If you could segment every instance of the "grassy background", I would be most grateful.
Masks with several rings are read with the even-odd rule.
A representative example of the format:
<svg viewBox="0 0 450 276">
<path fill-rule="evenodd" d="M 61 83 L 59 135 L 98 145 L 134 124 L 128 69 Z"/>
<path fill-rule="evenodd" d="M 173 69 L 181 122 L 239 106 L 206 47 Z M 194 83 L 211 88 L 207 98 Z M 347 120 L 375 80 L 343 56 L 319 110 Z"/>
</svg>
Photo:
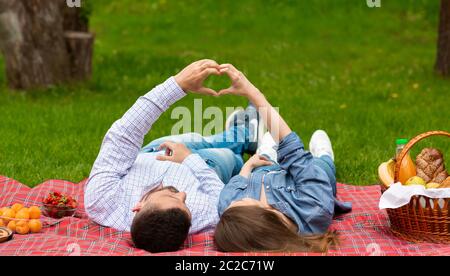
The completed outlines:
<svg viewBox="0 0 450 276">
<path fill-rule="evenodd" d="M 334 143 L 339 181 L 359 185 L 373 184 L 377 182 L 377 165 L 393 156 L 396 137 L 411 137 L 426 130 L 439 129 L 450 131 L 448 102 L 450 81 L 441 79 L 433 73 L 437 35 L 438 1 L 415 0 L 397 1 L 383 1 L 381 9 L 368 9 L 365 0 L 320 0 L 297 1 L 257 0 L 239 1 L 193 0 L 179 1 L 95 0 L 91 20 L 91 28 L 97 35 L 95 51 L 93 80 L 83 84 L 53 88 L 43 91 L 13 92 L 6 89 L 4 68 L 0 65 L 0 173 L 32 186 L 48 179 L 65 179 L 77 182 L 88 176 L 105 132 L 140 96 L 192 61 L 203 58 L 212 58 L 220 62 L 231 62 L 246 73 L 251 81 L 255 83 L 280 110 L 293 129 L 301 135 L 306 144 L 315 128 L 327 129 Z M 175 121 L 170 120 L 170 110 L 160 119 L 146 138 L 146 142 L 169 133 Z M 204 98 L 203 106 L 214 105 L 221 107 L 245 105 L 245 99 L 228 96 L 220 99 Z M 430 145 L 438 147 L 449 156 L 449 142 L 442 138 L 434 138 L 420 144 L 418 148 Z M 190 95 L 177 104 L 192 107 L 196 96 Z"/>
</svg>

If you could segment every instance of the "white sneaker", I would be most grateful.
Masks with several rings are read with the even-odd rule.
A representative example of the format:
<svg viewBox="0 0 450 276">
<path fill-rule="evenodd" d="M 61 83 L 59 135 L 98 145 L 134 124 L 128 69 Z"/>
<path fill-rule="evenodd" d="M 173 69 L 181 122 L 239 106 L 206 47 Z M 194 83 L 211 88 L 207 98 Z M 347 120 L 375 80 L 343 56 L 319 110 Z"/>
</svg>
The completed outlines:
<svg viewBox="0 0 450 276">
<path fill-rule="evenodd" d="M 228 130 L 232 127 L 236 125 L 243 124 L 244 120 L 245 112 L 245 110 L 241 108 L 237 109 L 230 114 L 226 120 L 225 125 L 225 129 Z"/>
<path fill-rule="evenodd" d="M 254 106 L 250 104 L 245 110 L 239 109 L 235 110 L 227 119 L 225 123 L 225 129 L 228 131 L 231 127 L 236 126 L 244 125 L 248 129 L 249 133 L 249 141 L 248 148 L 244 150 L 247 153 L 254 154 L 257 149 L 260 136 L 259 129 L 260 128 L 258 112 Z"/>
<path fill-rule="evenodd" d="M 270 158 L 271 161 L 277 162 L 277 153 L 278 145 L 274 140 L 270 132 L 266 132 L 262 137 L 257 152 L 258 155 L 264 155 Z"/>
<path fill-rule="evenodd" d="M 329 155 L 334 162 L 334 155 L 330 139 L 326 132 L 322 130 L 318 130 L 316 131 L 315 131 L 311 138 L 309 146 L 310 151 L 313 156 L 318 158 L 324 155 Z"/>
</svg>

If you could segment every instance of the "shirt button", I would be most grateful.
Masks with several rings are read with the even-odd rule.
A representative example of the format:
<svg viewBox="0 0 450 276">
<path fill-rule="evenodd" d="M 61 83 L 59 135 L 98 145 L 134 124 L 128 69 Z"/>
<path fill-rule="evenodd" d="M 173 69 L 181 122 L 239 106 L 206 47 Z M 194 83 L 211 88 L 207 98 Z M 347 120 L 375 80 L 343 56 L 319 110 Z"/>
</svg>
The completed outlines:
<svg viewBox="0 0 450 276">
<path fill-rule="evenodd" d="M 265 187 L 268 189 L 271 187 L 267 186 Z"/>
</svg>

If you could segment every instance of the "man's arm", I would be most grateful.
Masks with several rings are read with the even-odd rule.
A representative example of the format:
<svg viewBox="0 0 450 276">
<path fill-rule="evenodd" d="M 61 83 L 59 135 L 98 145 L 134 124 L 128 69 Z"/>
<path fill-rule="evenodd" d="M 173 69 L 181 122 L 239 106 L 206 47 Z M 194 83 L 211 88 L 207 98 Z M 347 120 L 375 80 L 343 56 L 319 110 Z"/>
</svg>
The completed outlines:
<svg viewBox="0 0 450 276">
<path fill-rule="evenodd" d="M 119 229 L 125 228 L 120 222 L 111 221 L 115 216 L 110 216 L 114 213 L 127 212 L 121 205 L 120 197 L 123 193 L 119 184 L 121 180 L 128 172 L 134 163 L 141 148 L 145 136 L 159 116 L 174 103 L 186 95 L 185 91 L 202 94 L 211 94 L 216 95 L 215 91 L 203 86 L 203 82 L 210 74 L 219 74 L 217 62 L 210 60 L 201 60 L 191 64 L 178 74 L 155 88 L 136 102 L 125 114 L 122 118 L 115 122 L 105 136 L 98 156 L 95 162 L 86 186 L 85 197 L 85 208 L 90 217 L 97 222 L 104 225 L 115 226 Z"/>
<path fill-rule="evenodd" d="M 204 184 L 207 189 L 204 191 L 208 191 L 211 196 L 217 197 L 224 186 L 224 184 L 215 171 L 210 167 L 206 163 L 198 154 L 191 154 L 184 160 L 182 164 L 188 167 L 200 183 Z"/>
<path fill-rule="evenodd" d="M 164 83 L 156 87 L 150 92 L 144 96 L 140 97 L 136 103 L 123 115 L 123 117 L 114 123 L 107 133 L 104 139 L 98 156 L 94 164 L 86 187 L 85 198 L 86 211 L 95 219 L 104 220 L 119 207 L 116 198 L 120 192 L 119 182 L 128 172 L 135 161 L 143 143 L 144 137 L 148 132 L 153 124 L 160 116 L 165 111 L 174 103 L 186 95 L 172 76 Z M 106 216 L 103 218 L 98 218 L 97 216 Z"/>
</svg>

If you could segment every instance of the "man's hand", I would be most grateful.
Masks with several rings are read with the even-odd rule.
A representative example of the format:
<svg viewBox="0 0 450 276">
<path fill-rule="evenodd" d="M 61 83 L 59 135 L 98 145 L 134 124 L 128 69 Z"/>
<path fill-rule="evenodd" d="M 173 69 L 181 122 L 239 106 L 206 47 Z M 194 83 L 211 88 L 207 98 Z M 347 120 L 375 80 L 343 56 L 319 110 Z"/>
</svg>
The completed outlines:
<svg viewBox="0 0 450 276">
<path fill-rule="evenodd" d="M 159 150 L 161 150 L 165 149 L 165 155 L 160 155 L 156 157 L 157 160 L 162 161 L 169 161 L 182 164 L 181 163 L 191 154 L 191 152 L 184 144 L 171 142 L 166 142 L 162 144 L 161 144 L 159 148 Z"/>
<path fill-rule="evenodd" d="M 219 70 L 220 74 L 227 74 L 231 80 L 233 84 L 229 88 L 219 91 L 219 96 L 229 94 L 243 96 L 248 98 L 252 93 L 260 93 L 258 89 L 249 81 L 243 73 L 238 70 L 231 64 L 223 64 L 219 66 Z"/>
<path fill-rule="evenodd" d="M 175 76 L 175 79 L 179 86 L 186 92 L 191 91 L 191 92 L 205 95 L 218 96 L 218 94 L 215 90 L 208 88 L 204 87 L 203 82 L 211 75 L 220 75 L 218 62 L 211 60 L 205 59 L 193 63 L 188 66 Z"/>
</svg>

